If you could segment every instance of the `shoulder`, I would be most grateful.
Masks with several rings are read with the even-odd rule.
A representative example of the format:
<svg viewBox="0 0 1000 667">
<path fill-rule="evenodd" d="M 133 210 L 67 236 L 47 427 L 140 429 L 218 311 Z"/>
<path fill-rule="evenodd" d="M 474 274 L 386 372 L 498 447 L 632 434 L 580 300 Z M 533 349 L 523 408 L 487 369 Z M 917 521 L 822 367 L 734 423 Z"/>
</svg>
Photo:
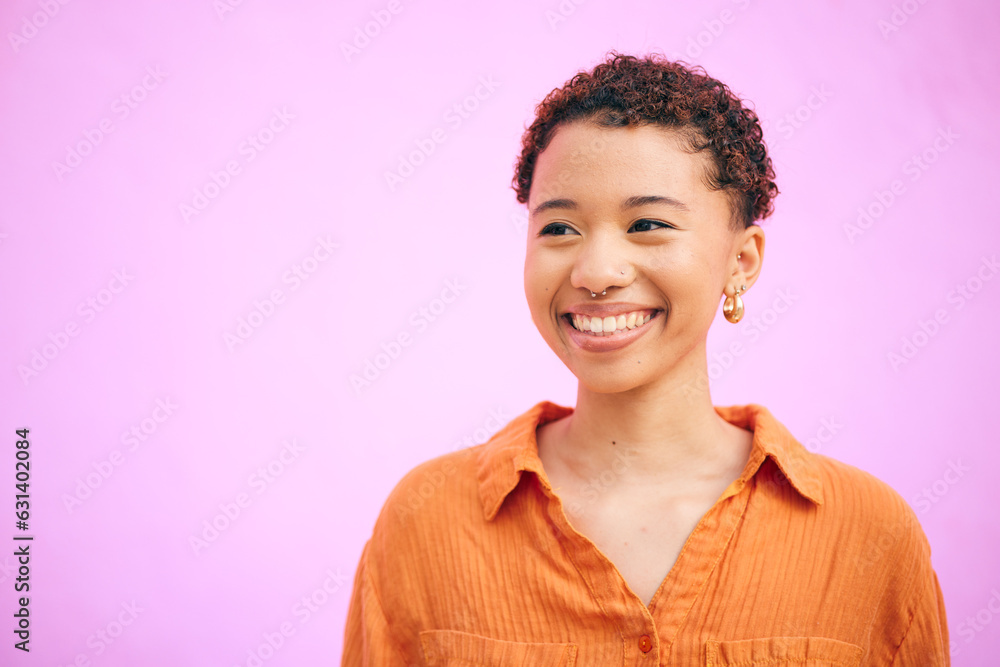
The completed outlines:
<svg viewBox="0 0 1000 667">
<path fill-rule="evenodd" d="M 530 459 L 537 459 L 537 451 L 531 441 L 538 425 L 563 416 L 573 410 L 547 401 L 542 401 L 505 423 L 501 423 L 502 413 L 497 415 L 497 429 L 487 442 L 437 456 L 418 465 L 404 475 L 390 494 L 377 520 L 376 531 L 433 531 L 449 527 L 478 525 L 487 521 L 484 503 L 509 492 L 517 482 L 520 470 L 530 466 Z"/>
<path fill-rule="evenodd" d="M 912 566 L 916 571 L 930 567 L 930 545 L 914 510 L 894 488 L 874 475 L 857 467 L 822 454 L 811 453 L 813 465 L 822 483 L 824 501 L 821 510 L 828 520 L 838 525 L 840 531 L 845 537 L 845 545 L 851 545 L 856 562 L 862 571 L 868 571 L 877 565 L 900 568 L 899 575 Z"/>
<path fill-rule="evenodd" d="M 482 512 L 478 492 L 478 455 L 484 445 L 478 445 L 437 456 L 418 464 L 402 477 L 390 493 L 376 522 L 375 531 L 379 532 L 424 529 L 435 527 L 442 521 L 452 520 L 472 510 Z"/>
<path fill-rule="evenodd" d="M 392 513 L 397 519 L 416 513 L 424 517 L 447 508 L 456 500 L 478 498 L 478 455 L 484 445 L 477 445 L 437 456 L 415 466 L 398 481 L 386 501 L 381 514 Z M 390 517 L 380 516 L 379 521 L 385 523 Z"/>
<path fill-rule="evenodd" d="M 389 494 L 375 523 L 366 553 L 366 562 L 373 586 L 382 591 L 383 603 L 396 609 L 393 615 L 424 617 L 434 605 L 435 591 L 454 588 L 461 573 L 481 571 L 475 564 L 484 557 L 483 544 L 496 537 L 485 517 L 480 492 L 478 456 L 485 445 L 479 445 L 438 456 L 417 465 L 404 475 Z"/>
<path fill-rule="evenodd" d="M 904 656 L 920 656 L 923 664 L 948 664 L 941 661 L 947 650 L 947 632 L 942 592 L 932 563 L 930 543 L 913 508 L 894 488 L 871 473 L 827 456 L 813 453 L 816 467 L 822 476 L 824 499 L 823 510 L 831 520 L 825 528 L 832 528 L 837 560 L 851 586 L 862 586 L 877 597 L 873 623 L 874 635 L 887 639 L 886 645 L 896 656 L 892 664 L 911 664 Z M 906 651 L 899 649 L 904 637 L 907 642 Z"/>
<path fill-rule="evenodd" d="M 824 504 L 830 505 L 832 509 L 852 510 L 863 512 L 869 519 L 887 521 L 904 519 L 908 521 L 915 516 L 911 507 L 893 487 L 873 474 L 853 465 L 820 453 L 809 453 L 813 468 L 823 484 Z"/>
</svg>

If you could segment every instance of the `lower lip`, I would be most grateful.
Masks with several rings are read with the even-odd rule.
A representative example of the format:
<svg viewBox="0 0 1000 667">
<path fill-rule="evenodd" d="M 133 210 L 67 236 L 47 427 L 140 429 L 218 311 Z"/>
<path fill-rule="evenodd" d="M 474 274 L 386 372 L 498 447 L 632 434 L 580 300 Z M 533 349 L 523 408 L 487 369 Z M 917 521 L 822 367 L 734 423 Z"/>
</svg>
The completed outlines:
<svg viewBox="0 0 1000 667">
<path fill-rule="evenodd" d="M 644 334 L 662 315 L 662 311 L 656 311 L 649 321 L 639 327 L 609 336 L 597 336 L 584 333 L 574 328 L 564 317 L 559 317 L 568 334 L 569 338 L 581 349 L 593 352 L 607 352 L 620 349 L 632 343 Z"/>
</svg>

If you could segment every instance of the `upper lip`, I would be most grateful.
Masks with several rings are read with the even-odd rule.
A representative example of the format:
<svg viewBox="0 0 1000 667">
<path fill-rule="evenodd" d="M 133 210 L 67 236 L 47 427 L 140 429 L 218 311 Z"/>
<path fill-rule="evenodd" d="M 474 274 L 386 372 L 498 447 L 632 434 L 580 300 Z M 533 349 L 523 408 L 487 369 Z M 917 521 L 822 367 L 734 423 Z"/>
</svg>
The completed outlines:
<svg viewBox="0 0 1000 667">
<path fill-rule="evenodd" d="M 573 306 L 568 307 L 563 314 L 576 314 L 591 317 L 595 317 L 606 318 L 604 317 L 623 315 L 630 312 L 646 310 L 661 310 L 658 308 L 641 304 L 617 302 L 609 303 L 583 303 Z"/>
</svg>

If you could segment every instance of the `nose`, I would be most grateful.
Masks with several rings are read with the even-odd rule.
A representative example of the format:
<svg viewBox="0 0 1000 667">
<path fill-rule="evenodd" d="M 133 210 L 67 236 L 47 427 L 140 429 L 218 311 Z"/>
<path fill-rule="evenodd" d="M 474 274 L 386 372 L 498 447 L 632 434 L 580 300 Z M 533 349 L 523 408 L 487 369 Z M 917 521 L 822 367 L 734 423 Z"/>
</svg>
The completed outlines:
<svg viewBox="0 0 1000 667">
<path fill-rule="evenodd" d="M 612 239 L 603 238 L 591 238 L 581 244 L 574 262 L 570 278 L 572 286 L 599 295 L 614 287 L 624 287 L 631 283 L 634 278 L 634 268 L 623 248 Z"/>
</svg>

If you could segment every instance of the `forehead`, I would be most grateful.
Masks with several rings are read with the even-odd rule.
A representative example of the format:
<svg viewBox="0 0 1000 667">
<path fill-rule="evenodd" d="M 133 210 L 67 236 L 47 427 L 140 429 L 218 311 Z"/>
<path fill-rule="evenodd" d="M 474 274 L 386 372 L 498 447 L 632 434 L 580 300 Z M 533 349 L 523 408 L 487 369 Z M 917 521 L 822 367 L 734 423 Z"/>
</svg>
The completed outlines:
<svg viewBox="0 0 1000 667">
<path fill-rule="evenodd" d="M 587 121 L 576 121 L 557 127 L 548 145 L 537 158 L 529 200 L 529 208 L 544 199 L 572 194 L 578 197 L 621 194 L 625 197 L 657 191 L 676 197 L 683 195 L 690 200 L 722 194 L 708 188 L 705 177 L 708 164 L 705 152 L 690 152 L 688 136 L 675 129 L 653 124 L 623 127 L 606 128 Z"/>
</svg>

